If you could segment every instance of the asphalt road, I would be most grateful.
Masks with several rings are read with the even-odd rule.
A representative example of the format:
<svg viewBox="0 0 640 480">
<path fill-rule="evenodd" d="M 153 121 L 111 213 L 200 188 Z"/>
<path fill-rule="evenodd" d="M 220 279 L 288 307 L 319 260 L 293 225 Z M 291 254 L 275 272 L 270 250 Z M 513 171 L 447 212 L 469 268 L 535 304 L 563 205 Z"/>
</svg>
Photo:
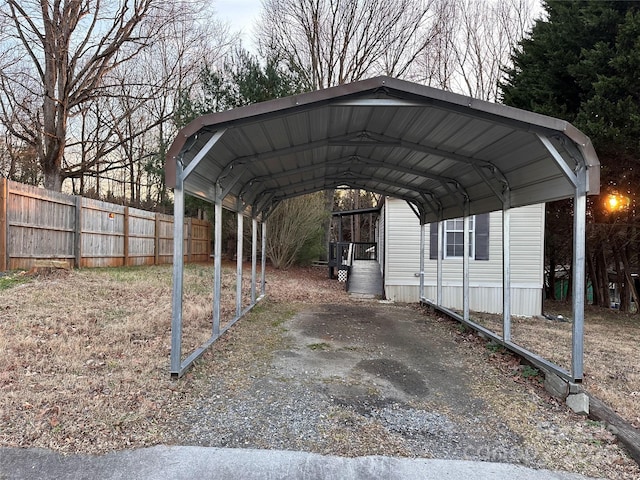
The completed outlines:
<svg viewBox="0 0 640 480">
<path fill-rule="evenodd" d="M 521 466 L 499 463 L 422 459 L 393 458 L 376 456 L 370 457 L 348 458 L 300 452 L 196 447 L 156 447 L 112 453 L 102 456 L 73 455 L 63 456 L 47 450 L 35 449 L 0 448 L 0 480 L 27 479 L 31 480 L 44 479 L 70 480 L 119 479 L 155 480 L 210 479 L 272 480 L 276 479 L 371 480 L 415 479 L 484 480 L 580 480 L 588 477 L 568 473 L 529 469 Z"/>
</svg>

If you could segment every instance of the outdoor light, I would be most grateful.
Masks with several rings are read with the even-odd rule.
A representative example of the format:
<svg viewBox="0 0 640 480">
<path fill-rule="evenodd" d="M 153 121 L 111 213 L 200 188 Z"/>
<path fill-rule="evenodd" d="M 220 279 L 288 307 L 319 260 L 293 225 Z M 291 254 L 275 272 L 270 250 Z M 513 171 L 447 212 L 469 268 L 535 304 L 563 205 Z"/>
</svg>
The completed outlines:
<svg viewBox="0 0 640 480">
<path fill-rule="evenodd" d="M 630 204 L 630 199 L 626 196 L 618 194 L 610 194 L 606 196 L 604 204 L 606 209 L 611 212 L 616 212 L 628 208 Z"/>
</svg>

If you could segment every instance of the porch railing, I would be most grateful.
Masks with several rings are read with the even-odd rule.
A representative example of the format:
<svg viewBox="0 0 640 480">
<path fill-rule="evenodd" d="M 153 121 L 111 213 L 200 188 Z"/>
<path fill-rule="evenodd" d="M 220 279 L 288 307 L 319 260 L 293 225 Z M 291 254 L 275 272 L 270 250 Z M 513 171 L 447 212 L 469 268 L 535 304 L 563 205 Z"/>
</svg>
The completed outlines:
<svg viewBox="0 0 640 480">
<path fill-rule="evenodd" d="M 347 279 L 351 265 L 354 260 L 377 260 L 377 242 L 338 242 L 329 244 L 329 258 L 328 265 L 330 278 L 335 278 L 335 268 L 339 271 L 346 271 Z"/>
<path fill-rule="evenodd" d="M 352 242 L 353 248 L 353 260 L 377 260 L 377 242 Z"/>
<path fill-rule="evenodd" d="M 377 242 L 338 242 L 329 244 L 329 267 L 336 267 L 350 264 L 350 260 L 377 260 Z M 352 251 L 351 256 L 349 251 L 350 247 Z"/>
</svg>

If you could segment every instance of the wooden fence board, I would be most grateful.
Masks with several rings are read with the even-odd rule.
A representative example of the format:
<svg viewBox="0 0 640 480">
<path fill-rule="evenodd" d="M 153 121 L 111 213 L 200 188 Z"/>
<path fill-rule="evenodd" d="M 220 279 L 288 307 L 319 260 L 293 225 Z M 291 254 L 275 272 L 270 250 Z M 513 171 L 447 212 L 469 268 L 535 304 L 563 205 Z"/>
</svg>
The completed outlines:
<svg viewBox="0 0 640 480">
<path fill-rule="evenodd" d="M 158 254 L 159 258 L 159 264 L 163 264 L 172 263 L 173 257 L 173 216 L 162 214 L 158 214 L 159 223 L 158 238 L 159 250 Z"/>
<path fill-rule="evenodd" d="M 133 208 L 129 208 L 128 219 L 128 265 L 150 265 L 155 263 L 155 231 L 156 223 L 155 219 L 156 215 L 155 213 Z"/>
<path fill-rule="evenodd" d="M 27 197 L 61 204 L 65 204 L 70 206 L 74 206 L 75 202 L 72 196 L 58 192 L 47 190 L 41 188 L 8 180 L 8 184 L 9 192 L 18 194 L 23 197 Z"/>
<path fill-rule="evenodd" d="M 29 268 L 35 259 L 72 259 L 74 244 L 75 202 L 71 197 L 58 193 L 20 184 L 16 182 L 8 181 L 6 208 L 6 229 L 7 243 L 6 248 L 9 259 L 8 269 Z"/>
<path fill-rule="evenodd" d="M 82 253 L 81 266 L 89 267 L 124 266 L 124 241 L 125 207 L 93 199 L 82 199 L 81 232 Z"/>
<path fill-rule="evenodd" d="M 7 214 L 8 181 L 4 178 L 0 178 L 0 271 L 5 271 L 8 267 L 8 256 L 7 243 L 8 237 Z"/>
<path fill-rule="evenodd" d="M 29 269 L 37 259 L 67 260 L 70 266 L 95 267 L 173 263 L 173 216 L 151 212 L 101 201 L 62 194 L 1 179 L 0 192 L 0 271 L 8 269 Z M 209 262 L 211 246 L 211 225 L 204 220 L 188 219 L 184 222 L 192 228 L 185 228 L 185 260 Z"/>
<path fill-rule="evenodd" d="M 205 221 L 195 219 L 191 219 L 191 261 L 196 262 L 204 262 L 209 261 L 212 246 L 211 243 L 211 224 Z"/>
</svg>

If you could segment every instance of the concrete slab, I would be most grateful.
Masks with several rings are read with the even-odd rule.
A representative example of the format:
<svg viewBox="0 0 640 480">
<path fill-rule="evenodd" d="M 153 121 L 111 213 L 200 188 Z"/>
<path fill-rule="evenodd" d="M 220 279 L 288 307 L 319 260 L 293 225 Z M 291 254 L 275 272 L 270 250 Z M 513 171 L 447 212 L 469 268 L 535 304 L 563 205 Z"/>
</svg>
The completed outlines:
<svg viewBox="0 0 640 480">
<path fill-rule="evenodd" d="M 214 448 L 174 446 L 157 446 L 151 448 L 121 451 L 101 456 L 75 455 L 63 456 L 51 451 L 39 449 L 0 448 L 0 477 L 4 480 L 30 479 L 37 480 L 131 479 L 144 480 L 168 479 L 175 480 L 199 479 L 220 480 L 233 478 L 247 480 L 295 479 L 350 480 L 419 480 L 464 480 L 472 478 L 478 480 L 584 480 L 588 477 L 570 473 L 531 469 L 515 465 L 483 462 L 397 458 L 376 456 L 349 458 L 288 451 Z"/>
<path fill-rule="evenodd" d="M 589 397 L 585 393 L 569 394 L 566 400 L 567 405 L 577 414 L 588 415 L 589 413 Z"/>
</svg>

